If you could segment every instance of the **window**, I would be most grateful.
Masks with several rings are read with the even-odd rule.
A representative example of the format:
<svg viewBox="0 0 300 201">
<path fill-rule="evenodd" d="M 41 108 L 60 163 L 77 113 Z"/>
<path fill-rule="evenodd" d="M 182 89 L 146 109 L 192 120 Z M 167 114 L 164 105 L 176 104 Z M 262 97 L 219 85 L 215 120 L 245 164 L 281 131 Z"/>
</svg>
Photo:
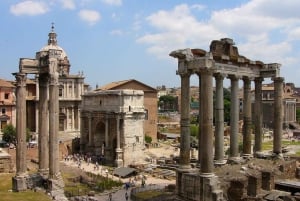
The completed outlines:
<svg viewBox="0 0 300 201">
<path fill-rule="evenodd" d="M 59 88 L 59 97 L 62 97 L 63 95 L 63 89 L 61 88 Z"/>
<path fill-rule="evenodd" d="M 3 115 L 4 114 L 6 113 L 6 109 L 4 108 L 1 109 Z"/>
<path fill-rule="evenodd" d="M 9 99 L 9 93 L 5 93 L 4 99 L 5 97 L 5 99 Z"/>
</svg>

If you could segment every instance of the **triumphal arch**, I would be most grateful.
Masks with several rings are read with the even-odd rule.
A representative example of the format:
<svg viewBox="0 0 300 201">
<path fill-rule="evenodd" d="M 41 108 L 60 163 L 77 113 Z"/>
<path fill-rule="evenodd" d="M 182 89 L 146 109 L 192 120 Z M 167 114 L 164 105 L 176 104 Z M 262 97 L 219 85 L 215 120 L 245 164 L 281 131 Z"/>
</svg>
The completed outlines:
<svg viewBox="0 0 300 201">
<path fill-rule="evenodd" d="M 48 45 L 40 51 L 36 53 L 36 58 L 32 59 L 28 58 L 21 58 L 19 62 L 19 72 L 13 74 L 16 76 L 16 113 L 17 117 L 16 124 L 17 139 L 16 160 L 16 175 L 13 179 L 13 191 L 21 191 L 32 187 L 33 179 L 27 174 L 26 153 L 27 148 L 26 139 L 26 83 L 27 75 L 30 74 L 38 76 L 39 88 L 39 122 L 38 126 L 39 134 L 38 142 L 39 158 L 39 174 L 41 178 L 47 182 L 47 186 L 50 192 L 61 190 L 63 195 L 63 186 L 64 184 L 60 174 L 59 163 L 59 141 L 58 137 L 59 129 L 59 76 L 66 74 L 69 72 L 70 63 L 63 49 L 57 45 L 56 34 L 53 30 L 54 28 L 52 25 L 52 30 L 49 34 Z M 62 197 L 58 200 L 65 200 Z"/>
<path fill-rule="evenodd" d="M 282 107 L 283 84 L 284 78 L 280 77 L 280 64 L 276 63 L 272 63 L 266 64 L 260 61 L 251 60 L 246 57 L 239 54 L 238 49 L 234 44 L 233 40 L 228 38 L 222 38 L 224 39 L 211 41 L 210 51 L 206 51 L 201 49 L 183 49 L 170 52 L 170 56 L 178 59 L 178 68 L 177 73 L 181 79 L 181 128 L 180 159 L 176 182 L 178 195 L 187 199 L 192 200 L 210 201 L 211 200 L 222 200 L 223 193 L 217 186 L 217 178 L 214 173 L 214 165 L 221 165 L 227 162 L 237 162 L 243 157 L 260 156 L 262 149 L 262 83 L 265 78 L 271 78 L 274 82 L 274 109 L 275 113 L 274 128 L 273 154 L 280 157 L 282 148 L 281 143 L 283 114 Z M 190 77 L 193 73 L 199 76 L 199 104 L 199 128 L 199 153 L 200 171 L 191 168 L 190 163 L 190 109 L 189 105 L 190 99 Z M 223 82 L 225 78 L 230 79 L 231 88 L 230 131 L 230 145 L 228 161 L 224 161 L 224 114 L 223 91 Z M 241 156 L 238 149 L 238 125 L 240 108 L 238 96 L 239 84 L 239 80 L 243 80 L 243 132 L 243 147 Z M 253 81 L 255 85 L 255 103 L 254 101 L 255 112 L 253 118 L 251 115 L 251 82 Z M 252 153 L 251 146 L 251 139 L 252 122 L 254 123 L 255 143 Z M 216 83 L 216 97 L 215 106 L 213 106 L 213 82 L 214 78 Z M 215 114 L 215 134 L 213 131 L 213 114 Z"/>
</svg>

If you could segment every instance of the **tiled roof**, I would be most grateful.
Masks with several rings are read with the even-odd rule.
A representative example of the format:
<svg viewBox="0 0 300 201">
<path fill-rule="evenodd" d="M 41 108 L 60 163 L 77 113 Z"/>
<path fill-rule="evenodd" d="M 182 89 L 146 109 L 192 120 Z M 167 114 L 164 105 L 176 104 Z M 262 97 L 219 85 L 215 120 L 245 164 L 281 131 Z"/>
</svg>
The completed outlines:
<svg viewBox="0 0 300 201">
<path fill-rule="evenodd" d="M 15 88 L 15 87 L 12 83 L 11 81 L 7 81 L 7 80 L 0 79 L 0 87 Z"/>
<path fill-rule="evenodd" d="M 133 82 L 138 84 L 136 85 L 142 86 L 140 87 L 144 89 L 144 92 L 146 88 L 146 91 L 153 91 L 157 92 L 157 90 L 156 89 L 145 84 L 134 79 L 130 79 L 128 80 L 118 81 L 109 83 L 103 86 L 99 87 L 96 89 L 95 90 L 95 91 L 104 90 L 109 90 L 120 89 L 122 85 L 123 87 L 124 85 L 132 83 Z M 134 88 L 136 89 L 135 86 Z M 127 88 L 130 89 L 132 88 Z"/>
</svg>

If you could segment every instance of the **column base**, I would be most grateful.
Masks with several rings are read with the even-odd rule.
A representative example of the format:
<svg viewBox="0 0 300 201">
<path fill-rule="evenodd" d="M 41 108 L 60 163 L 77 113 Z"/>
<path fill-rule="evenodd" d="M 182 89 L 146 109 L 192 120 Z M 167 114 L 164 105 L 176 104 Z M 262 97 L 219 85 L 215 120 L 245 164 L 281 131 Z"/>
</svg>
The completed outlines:
<svg viewBox="0 0 300 201">
<path fill-rule="evenodd" d="M 27 190 L 27 174 L 26 176 L 24 175 L 20 176 L 16 176 L 12 178 L 12 190 L 16 192 L 24 191 Z"/>
<path fill-rule="evenodd" d="M 239 157 L 229 157 L 228 162 L 230 164 L 241 164 L 243 162 L 243 158 Z"/>
<path fill-rule="evenodd" d="M 227 160 L 223 160 L 225 159 L 221 160 L 215 160 L 214 163 L 215 166 L 221 166 L 226 164 L 227 162 Z"/>
<path fill-rule="evenodd" d="M 189 164 L 185 165 L 179 165 L 178 170 L 182 170 L 184 172 L 191 169 L 191 165 Z"/>
<path fill-rule="evenodd" d="M 39 175 L 46 179 L 49 177 L 49 169 L 39 169 L 38 171 Z"/>
<path fill-rule="evenodd" d="M 244 159 L 248 159 L 252 158 L 252 154 L 243 154 L 242 157 Z"/>
<path fill-rule="evenodd" d="M 200 177 L 202 178 L 206 178 L 215 177 L 215 174 L 213 173 L 200 173 Z"/>
<path fill-rule="evenodd" d="M 115 161 L 115 166 L 118 167 L 123 167 L 123 160 L 122 159 L 118 159 L 116 160 Z"/>
<path fill-rule="evenodd" d="M 272 158 L 279 159 L 284 159 L 283 154 L 281 153 L 272 153 Z"/>
</svg>

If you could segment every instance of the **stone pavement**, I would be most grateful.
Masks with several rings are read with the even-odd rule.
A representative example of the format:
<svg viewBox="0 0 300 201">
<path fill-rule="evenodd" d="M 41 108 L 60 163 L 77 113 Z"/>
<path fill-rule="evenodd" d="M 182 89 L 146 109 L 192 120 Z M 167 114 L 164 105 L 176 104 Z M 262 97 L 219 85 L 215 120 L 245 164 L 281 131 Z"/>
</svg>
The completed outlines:
<svg viewBox="0 0 300 201">
<path fill-rule="evenodd" d="M 130 177 L 125 179 L 114 176 L 109 172 L 108 171 L 108 175 L 106 171 L 108 168 L 107 166 L 103 166 L 99 165 L 99 170 L 94 170 L 94 164 L 90 163 L 90 164 L 85 163 L 87 162 L 82 162 L 80 168 L 81 169 L 87 172 L 92 172 L 92 173 L 101 175 L 105 177 L 107 176 L 115 180 L 121 180 L 124 184 L 129 181 Z M 150 185 L 155 184 L 161 186 L 161 189 L 169 184 L 176 184 L 175 180 L 169 180 L 157 178 L 155 178 L 149 175 L 144 175 L 147 177 L 146 181 L 146 185 Z M 122 188 L 113 190 L 111 191 L 112 195 L 112 201 L 126 201 L 125 196 L 126 190 L 123 185 L 123 187 Z M 105 192 L 95 196 L 96 199 L 100 201 L 109 201 L 109 192 Z M 66 164 L 70 166 L 77 167 L 78 169 L 78 164 L 72 160 L 68 161 L 62 161 Z M 137 187 L 141 187 L 141 180 L 138 180 L 136 184 L 134 185 Z M 128 195 L 128 201 L 130 201 L 130 195 L 131 189 L 130 187 L 127 191 Z"/>
</svg>

